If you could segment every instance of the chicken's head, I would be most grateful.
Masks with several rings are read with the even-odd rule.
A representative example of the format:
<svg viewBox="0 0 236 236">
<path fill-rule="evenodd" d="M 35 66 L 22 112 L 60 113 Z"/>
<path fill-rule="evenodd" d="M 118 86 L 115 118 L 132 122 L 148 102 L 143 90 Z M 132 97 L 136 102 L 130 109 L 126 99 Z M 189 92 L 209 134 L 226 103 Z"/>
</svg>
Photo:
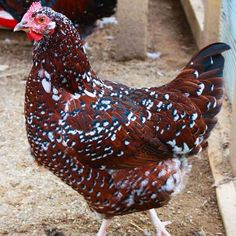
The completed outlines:
<svg viewBox="0 0 236 236">
<path fill-rule="evenodd" d="M 14 31 L 18 31 L 22 30 L 28 33 L 29 38 L 34 40 L 37 41 L 41 40 L 44 36 L 51 35 L 54 31 L 56 26 L 56 22 L 54 21 L 42 11 L 43 9 L 40 2 L 34 2 L 25 14 L 22 19 L 20 23 L 19 23 L 15 26 Z"/>
</svg>

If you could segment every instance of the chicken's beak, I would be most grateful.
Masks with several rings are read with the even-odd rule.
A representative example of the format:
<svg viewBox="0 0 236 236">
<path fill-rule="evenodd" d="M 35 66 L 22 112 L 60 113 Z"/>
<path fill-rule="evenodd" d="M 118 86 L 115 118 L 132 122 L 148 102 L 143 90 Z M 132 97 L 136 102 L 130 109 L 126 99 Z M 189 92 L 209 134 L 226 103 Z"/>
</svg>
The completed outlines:
<svg viewBox="0 0 236 236">
<path fill-rule="evenodd" d="M 26 21 L 22 21 L 16 25 L 13 31 L 15 32 L 18 31 L 26 31 L 26 33 L 29 29 L 26 24 L 28 23 Z"/>
</svg>

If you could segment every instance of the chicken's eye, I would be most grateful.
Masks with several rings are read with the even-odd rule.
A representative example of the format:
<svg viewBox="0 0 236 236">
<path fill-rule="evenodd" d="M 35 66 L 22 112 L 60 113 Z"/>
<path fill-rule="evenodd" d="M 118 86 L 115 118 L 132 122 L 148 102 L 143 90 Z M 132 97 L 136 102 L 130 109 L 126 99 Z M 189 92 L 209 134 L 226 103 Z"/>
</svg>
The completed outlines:
<svg viewBox="0 0 236 236">
<path fill-rule="evenodd" d="M 45 22 L 45 18 L 42 17 L 38 19 L 38 21 L 41 25 L 42 24 Z"/>
</svg>

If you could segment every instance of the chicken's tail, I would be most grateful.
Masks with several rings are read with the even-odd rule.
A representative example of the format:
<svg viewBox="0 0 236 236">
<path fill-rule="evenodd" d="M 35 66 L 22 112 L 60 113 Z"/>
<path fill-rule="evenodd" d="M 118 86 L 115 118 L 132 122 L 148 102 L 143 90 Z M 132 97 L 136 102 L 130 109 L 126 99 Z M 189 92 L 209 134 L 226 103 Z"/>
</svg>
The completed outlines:
<svg viewBox="0 0 236 236">
<path fill-rule="evenodd" d="M 209 136 L 210 132 L 213 128 L 217 122 L 216 116 L 219 112 L 221 108 L 223 100 L 224 90 L 223 70 L 224 66 L 224 58 L 221 54 L 225 51 L 231 49 L 228 45 L 224 43 L 215 43 L 206 47 L 196 54 L 190 61 L 174 81 L 169 84 L 171 87 L 180 91 L 188 97 L 189 97 L 194 104 L 199 108 L 206 123 L 208 127 L 208 132 L 206 132 L 205 139 Z"/>
</svg>

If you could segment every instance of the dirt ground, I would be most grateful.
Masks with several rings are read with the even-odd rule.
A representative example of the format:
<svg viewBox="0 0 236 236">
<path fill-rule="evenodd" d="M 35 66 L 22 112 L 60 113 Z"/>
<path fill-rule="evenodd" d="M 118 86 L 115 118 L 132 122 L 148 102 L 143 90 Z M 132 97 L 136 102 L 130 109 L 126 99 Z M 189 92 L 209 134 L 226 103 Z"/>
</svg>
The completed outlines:
<svg viewBox="0 0 236 236">
<path fill-rule="evenodd" d="M 25 79 L 29 73 L 31 62 L 31 44 L 27 42 L 24 34 L 14 34 L 8 31 L 0 31 L 0 65 L 8 66 L 4 71 L 0 71 L 0 198 L 0 235 L 55 236 L 96 235 L 100 222 L 87 207 L 86 203 L 81 196 L 63 183 L 56 177 L 43 168 L 36 165 L 31 157 L 25 133 L 23 111 Z M 121 82 L 135 87 L 150 86 L 158 86 L 174 78 L 178 72 L 191 57 L 197 49 L 178 0 L 151 0 L 150 4 L 149 27 L 149 41 L 148 50 L 152 52 L 157 51 L 161 53 L 161 57 L 156 60 L 147 59 L 143 61 L 134 60 L 126 62 L 118 62 L 114 60 L 114 51 L 112 44 L 116 25 L 110 26 L 97 30 L 86 40 L 90 46 L 89 57 L 94 69 L 102 78 Z M 197 157 L 190 158 L 193 167 L 185 191 L 176 197 L 166 206 L 157 210 L 161 220 L 169 220 L 173 222 L 168 228 L 169 232 L 175 236 L 184 236 L 225 235 L 216 201 L 214 183 L 208 161 L 207 152 Z M 154 234 L 154 230 L 145 212 L 115 218 L 108 235 L 137 236 Z"/>
</svg>

